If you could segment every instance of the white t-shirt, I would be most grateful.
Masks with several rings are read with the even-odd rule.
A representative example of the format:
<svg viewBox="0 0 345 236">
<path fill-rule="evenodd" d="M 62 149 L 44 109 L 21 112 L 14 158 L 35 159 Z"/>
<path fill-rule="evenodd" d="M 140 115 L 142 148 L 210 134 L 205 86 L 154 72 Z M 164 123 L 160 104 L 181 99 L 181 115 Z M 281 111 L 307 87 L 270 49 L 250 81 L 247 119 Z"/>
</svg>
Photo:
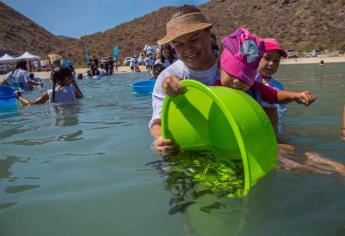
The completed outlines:
<svg viewBox="0 0 345 236">
<path fill-rule="evenodd" d="M 99 74 L 99 76 L 105 76 L 106 74 L 106 70 L 103 68 L 98 68 Z"/>
<path fill-rule="evenodd" d="M 144 60 L 145 64 L 145 66 L 153 66 L 154 64 L 154 60 L 148 57 L 147 56 Z"/>
<path fill-rule="evenodd" d="M 57 86 L 55 89 L 55 93 L 54 97 L 55 99 L 55 103 L 71 103 L 76 101 L 76 99 L 75 95 L 76 89 L 74 85 L 70 85 L 68 86 L 62 86 L 64 87 Z M 47 91 L 47 92 L 49 96 L 49 102 L 52 103 L 53 103 L 53 97 L 52 99 L 53 90 L 51 89 Z"/>
<path fill-rule="evenodd" d="M 214 84 L 218 80 L 220 80 L 217 63 L 215 63 L 212 67 L 207 70 L 203 71 L 195 71 L 187 67 L 181 60 L 178 60 L 172 64 L 167 68 L 160 73 L 156 81 L 152 95 L 152 106 L 153 110 L 152 117 L 150 121 L 149 126 L 150 127 L 152 126 L 152 122 L 157 119 L 160 119 L 161 115 L 162 107 L 165 96 L 165 94 L 162 89 L 162 84 L 163 80 L 169 76 L 173 75 L 178 77 L 182 79 L 192 79 L 200 82 L 204 84 L 209 86 Z"/>
<path fill-rule="evenodd" d="M 138 64 L 138 60 L 135 58 L 131 58 L 130 63 L 130 67 L 134 67 Z"/>
<path fill-rule="evenodd" d="M 4 79 L 9 86 L 14 87 L 18 87 L 18 86 L 24 89 L 25 88 L 27 87 L 27 82 L 29 79 L 29 74 L 27 71 L 20 68 L 19 68 L 12 72 L 12 71 L 8 73 L 4 76 Z"/>
</svg>

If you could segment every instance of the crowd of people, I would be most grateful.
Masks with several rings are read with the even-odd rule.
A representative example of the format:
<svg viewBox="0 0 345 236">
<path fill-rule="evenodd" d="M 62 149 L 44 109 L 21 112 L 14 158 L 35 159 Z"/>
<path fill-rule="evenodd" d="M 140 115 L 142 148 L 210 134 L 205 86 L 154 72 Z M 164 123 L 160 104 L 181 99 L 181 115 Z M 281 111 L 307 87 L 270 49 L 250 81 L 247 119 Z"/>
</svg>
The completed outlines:
<svg viewBox="0 0 345 236">
<path fill-rule="evenodd" d="M 92 61 L 91 59 L 88 65 L 89 69 L 87 72 L 87 75 L 91 77 L 98 76 L 112 75 L 115 69 L 116 72 L 118 69 L 118 64 L 119 64 L 118 60 L 115 61 L 111 56 L 103 58 L 102 58 L 101 62 L 96 56 L 93 56 Z"/>
<path fill-rule="evenodd" d="M 168 44 L 167 44 L 159 46 L 155 49 L 148 47 L 144 48 L 143 52 L 141 52 L 139 56 L 133 55 L 135 56 L 131 58 L 129 65 L 130 67 L 132 72 L 140 72 L 139 65 L 142 65 L 146 67 L 147 71 L 153 72 L 152 71 L 154 66 L 159 64 L 161 66 L 165 69 L 166 68 L 172 64 L 177 60 L 177 57 L 175 52 L 172 47 Z"/>
</svg>

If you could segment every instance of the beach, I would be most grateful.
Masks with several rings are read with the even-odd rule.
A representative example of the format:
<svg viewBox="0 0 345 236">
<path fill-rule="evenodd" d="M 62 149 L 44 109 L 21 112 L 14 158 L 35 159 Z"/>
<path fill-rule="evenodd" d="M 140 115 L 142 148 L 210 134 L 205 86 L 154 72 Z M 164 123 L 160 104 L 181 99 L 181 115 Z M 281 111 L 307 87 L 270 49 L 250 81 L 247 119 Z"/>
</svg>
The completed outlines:
<svg viewBox="0 0 345 236">
<path fill-rule="evenodd" d="M 323 64 L 332 63 L 344 63 L 345 61 L 345 56 L 335 56 L 319 55 L 318 57 L 300 58 L 296 58 L 282 59 L 280 64 L 317 64 L 321 62 L 321 60 L 325 63 Z"/>
<path fill-rule="evenodd" d="M 345 63 L 345 56 L 335 56 L 331 57 L 324 55 L 319 55 L 318 57 L 304 58 L 298 58 L 282 59 L 281 62 L 282 65 L 293 64 L 318 64 L 322 61 L 321 60 L 325 63 L 323 64 L 334 63 Z M 48 79 L 50 76 L 50 71 L 42 71 L 38 72 L 34 72 L 36 78 L 37 77 L 43 79 Z M 120 66 L 119 68 L 118 66 L 118 71 L 114 72 L 114 74 L 119 73 L 127 73 L 131 72 L 131 70 L 129 66 Z M 81 72 L 85 76 L 88 69 L 89 71 L 89 68 L 76 68 L 75 70 L 77 74 Z M 146 67 L 144 66 L 139 66 L 140 70 L 142 71 L 146 71 Z M 0 74 L 0 78 L 4 77 Z"/>
</svg>

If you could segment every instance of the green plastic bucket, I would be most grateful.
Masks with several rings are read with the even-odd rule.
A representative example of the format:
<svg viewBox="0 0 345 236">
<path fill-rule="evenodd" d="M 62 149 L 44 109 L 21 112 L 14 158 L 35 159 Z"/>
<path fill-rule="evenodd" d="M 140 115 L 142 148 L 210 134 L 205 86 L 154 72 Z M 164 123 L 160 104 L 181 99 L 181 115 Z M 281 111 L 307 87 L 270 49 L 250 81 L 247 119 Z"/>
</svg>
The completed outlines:
<svg viewBox="0 0 345 236">
<path fill-rule="evenodd" d="M 265 112 L 257 102 L 244 92 L 219 86 L 208 87 L 194 80 L 183 80 L 182 83 L 186 88 L 186 93 L 182 95 L 171 97 L 167 96 L 163 104 L 162 117 L 162 134 L 164 138 L 173 139 L 180 147 L 182 151 L 197 150 L 214 150 L 220 154 L 221 158 L 226 158 L 230 160 L 237 160 L 242 159 L 244 172 L 244 187 L 243 196 L 247 193 L 251 187 L 256 184 L 259 179 L 276 167 L 278 152 L 278 148 L 274 131 L 272 126 Z"/>
</svg>

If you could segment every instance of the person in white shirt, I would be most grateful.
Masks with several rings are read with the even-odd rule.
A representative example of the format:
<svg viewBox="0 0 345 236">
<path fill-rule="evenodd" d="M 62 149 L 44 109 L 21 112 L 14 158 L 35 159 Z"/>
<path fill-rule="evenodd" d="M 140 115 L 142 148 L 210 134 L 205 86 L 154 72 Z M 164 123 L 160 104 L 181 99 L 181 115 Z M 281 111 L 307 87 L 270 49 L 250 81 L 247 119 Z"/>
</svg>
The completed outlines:
<svg viewBox="0 0 345 236">
<path fill-rule="evenodd" d="M 8 73 L 0 80 L 0 85 L 5 85 L 9 86 L 26 90 L 32 90 L 34 86 L 39 85 L 41 85 L 41 83 L 36 81 L 29 78 L 29 74 L 26 68 L 27 68 L 27 63 L 25 60 L 21 60 L 17 62 L 15 70 Z"/>
<path fill-rule="evenodd" d="M 137 65 L 138 65 L 138 61 L 136 57 L 134 56 L 135 57 L 131 58 L 130 63 L 130 67 L 132 72 L 134 72 Z"/>
<path fill-rule="evenodd" d="M 210 29 L 212 24 L 208 23 L 205 17 L 197 7 L 186 5 L 179 8 L 170 21 L 166 25 L 167 35 L 157 43 L 161 45 L 169 43 L 174 48 L 179 59 L 163 71 L 158 77 L 152 95 L 152 101 L 153 113 L 149 125 L 151 134 L 154 139 L 153 145 L 156 150 L 162 154 L 169 154 L 178 151 L 178 147 L 173 140 L 165 139 L 161 137 L 161 119 L 162 105 L 166 94 L 171 95 L 181 94 L 183 90 L 182 86 L 179 82 L 184 79 L 193 79 L 198 81 L 207 85 L 212 85 L 219 81 L 219 75 L 217 65 L 217 60 L 211 48 L 211 33 Z"/>
<path fill-rule="evenodd" d="M 147 55 L 144 59 L 144 63 L 146 67 L 146 68 L 148 71 L 152 71 L 152 68 L 155 62 L 152 58 L 151 54 L 149 55 Z"/>
<path fill-rule="evenodd" d="M 160 53 L 159 51 L 160 56 L 159 57 L 156 61 L 155 64 L 161 64 L 166 68 L 172 64 L 172 63 L 176 61 L 176 58 L 174 58 L 174 55 L 172 47 L 168 44 L 165 44 L 160 47 Z"/>
</svg>

